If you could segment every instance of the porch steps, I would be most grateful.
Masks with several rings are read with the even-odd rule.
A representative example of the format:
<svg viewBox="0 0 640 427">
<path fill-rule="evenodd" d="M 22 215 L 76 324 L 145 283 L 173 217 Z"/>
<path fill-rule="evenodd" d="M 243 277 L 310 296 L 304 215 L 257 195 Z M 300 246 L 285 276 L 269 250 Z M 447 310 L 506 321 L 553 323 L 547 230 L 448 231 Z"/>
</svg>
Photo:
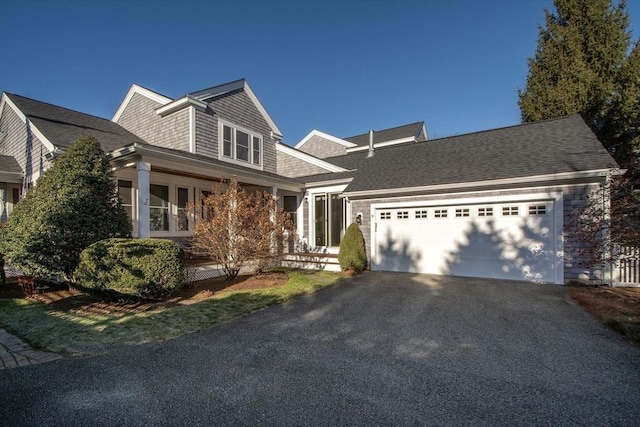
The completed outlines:
<svg viewBox="0 0 640 427">
<path fill-rule="evenodd" d="M 282 266 L 284 267 L 305 269 L 322 270 L 338 272 L 341 270 L 338 260 L 338 254 L 309 252 L 302 252 L 298 253 L 283 254 L 282 258 Z"/>
</svg>

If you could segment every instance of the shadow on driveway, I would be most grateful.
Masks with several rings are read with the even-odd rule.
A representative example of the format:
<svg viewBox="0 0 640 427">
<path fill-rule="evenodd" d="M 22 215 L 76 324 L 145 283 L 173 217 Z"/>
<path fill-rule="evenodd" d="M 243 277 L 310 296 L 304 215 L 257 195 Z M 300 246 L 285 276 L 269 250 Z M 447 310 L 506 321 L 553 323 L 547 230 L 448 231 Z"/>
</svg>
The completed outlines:
<svg viewBox="0 0 640 427">
<path fill-rule="evenodd" d="M 604 327 L 569 299 L 566 287 L 505 281 L 375 272 L 363 274 L 353 280 L 217 326 L 204 331 L 159 344 L 120 349 L 104 355 L 83 359 L 67 359 L 42 365 L 0 372 L 0 389 L 4 391 L 0 415 L 9 425 L 166 424 L 198 424 L 324 425 L 331 424 L 529 425 L 534 424 L 637 425 L 640 417 L 640 351 Z"/>
</svg>

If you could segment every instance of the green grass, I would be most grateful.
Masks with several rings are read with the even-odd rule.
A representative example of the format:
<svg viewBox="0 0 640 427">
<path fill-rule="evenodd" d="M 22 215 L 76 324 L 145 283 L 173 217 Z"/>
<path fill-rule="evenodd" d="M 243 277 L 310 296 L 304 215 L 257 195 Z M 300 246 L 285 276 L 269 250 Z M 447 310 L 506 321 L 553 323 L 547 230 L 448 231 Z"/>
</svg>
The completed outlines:
<svg viewBox="0 0 640 427">
<path fill-rule="evenodd" d="M 297 296 L 313 292 L 319 289 L 336 283 L 340 278 L 337 274 L 328 272 L 313 272 L 287 271 L 290 277 L 289 281 L 280 287 L 224 293 L 191 305 L 176 305 L 147 312 L 131 314 L 108 314 L 82 313 L 57 310 L 42 303 L 24 299 L 10 299 L 0 300 L 0 326 L 15 334 L 37 348 L 69 355 L 84 355 L 108 351 L 113 345 L 134 345 L 161 341 L 197 331 L 269 306 L 281 303 Z"/>
</svg>

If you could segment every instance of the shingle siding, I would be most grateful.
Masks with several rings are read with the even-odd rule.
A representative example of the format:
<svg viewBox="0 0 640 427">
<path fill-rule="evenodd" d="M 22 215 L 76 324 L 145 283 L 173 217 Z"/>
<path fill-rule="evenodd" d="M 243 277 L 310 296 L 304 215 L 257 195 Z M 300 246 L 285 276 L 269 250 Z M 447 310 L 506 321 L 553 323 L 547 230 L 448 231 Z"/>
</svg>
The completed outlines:
<svg viewBox="0 0 640 427">
<path fill-rule="evenodd" d="M 277 150 L 277 173 L 284 176 L 293 178 L 302 176 L 306 176 L 318 174 L 323 174 L 327 173 L 327 170 L 318 166 L 314 165 L 283 152 Z"/>
<path fill-rule="evenodd" d="M 44 158 L 49 151 L 34 134 L 7 103 L 3 110 L 3 116 L 0 121 L 0 133 L 3 137 L 0 140 L 0 154 L 14 157 L 20 166 L 26 177 L 30 177 L 33 173 L 41 172 L 47 168 L 50 163 Z"/>
<path fill-rule="evenodd" d="M 580 266 L 580 261 L 577 254 L 578 243 L 570 237 L 569 223 L 574 212 L 583 208 L 587 202 L 587 196 L 590 191 L 599 191 L 599 183 L 544 188 L 544 192 L 563 192 L 563 220 L 564 224 L 563 239 L 565 261 L 564 270 L 565 282 L 578 279 L 597 280 L 600 276 L 600 271 L 588 269 Z M 530 194 L 531 190 L 519 189 L 494 191 L 489 193 L 473 193 L 441 195 L 383 198 L 364 200 L 351 200 L 351 209 L 352 215 L 348 223 L 355 222 L 357 213 L 363 213 L 362 225 L 360 227 L 363 233 L 366 244 L 367 256 L 370 257 L 371 251 L 371 233 L 372 219 L 371 204 L 422 201 L 426 203 L 438 200 L 479 197 L 492 197 L 510 195 Z"/>
<path fill-rule="evenodd" d="M 162 105 L 142 95 L 135 93 L 117 122 L 123 127 L 136 135 L 151 144 L 173 149 L 189 151 L 189 112 L 187 108 L 168 115 L 164 117 L 158 116 L 154 110 Z"/>
<path fill-rule="evenodd" d="M 209 111 L 204 111 L 196 110 L 195 114 L 196 128 L 196 153 L 199 154 L 217 159 L 219 154 L 218 137 L 218 122 L 216 117 Z"/>
<path fill-rule="evenodd" d="M 299 150 L 319 158 L 324 158 L 345 155 L 346 153 L 346 148 L 345 146 L 326 139 L 318 135 L 314 135 L 299 148 Z"/>
</svg>

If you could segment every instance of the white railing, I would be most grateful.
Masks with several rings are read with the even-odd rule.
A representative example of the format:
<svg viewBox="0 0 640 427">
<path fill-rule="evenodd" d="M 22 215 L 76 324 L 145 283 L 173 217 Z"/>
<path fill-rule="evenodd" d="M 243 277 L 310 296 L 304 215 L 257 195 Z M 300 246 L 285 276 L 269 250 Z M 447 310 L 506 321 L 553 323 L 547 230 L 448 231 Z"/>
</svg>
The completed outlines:
<svg viewBox="0 0 640 427">
<path fill-rule="evenodd" d="M 621 247 L 616 261 L 610 265 L 611 271 L 611 278 L 613 286 L 640 286 L 640 248 L 634 247 Z"/>
</svg>

